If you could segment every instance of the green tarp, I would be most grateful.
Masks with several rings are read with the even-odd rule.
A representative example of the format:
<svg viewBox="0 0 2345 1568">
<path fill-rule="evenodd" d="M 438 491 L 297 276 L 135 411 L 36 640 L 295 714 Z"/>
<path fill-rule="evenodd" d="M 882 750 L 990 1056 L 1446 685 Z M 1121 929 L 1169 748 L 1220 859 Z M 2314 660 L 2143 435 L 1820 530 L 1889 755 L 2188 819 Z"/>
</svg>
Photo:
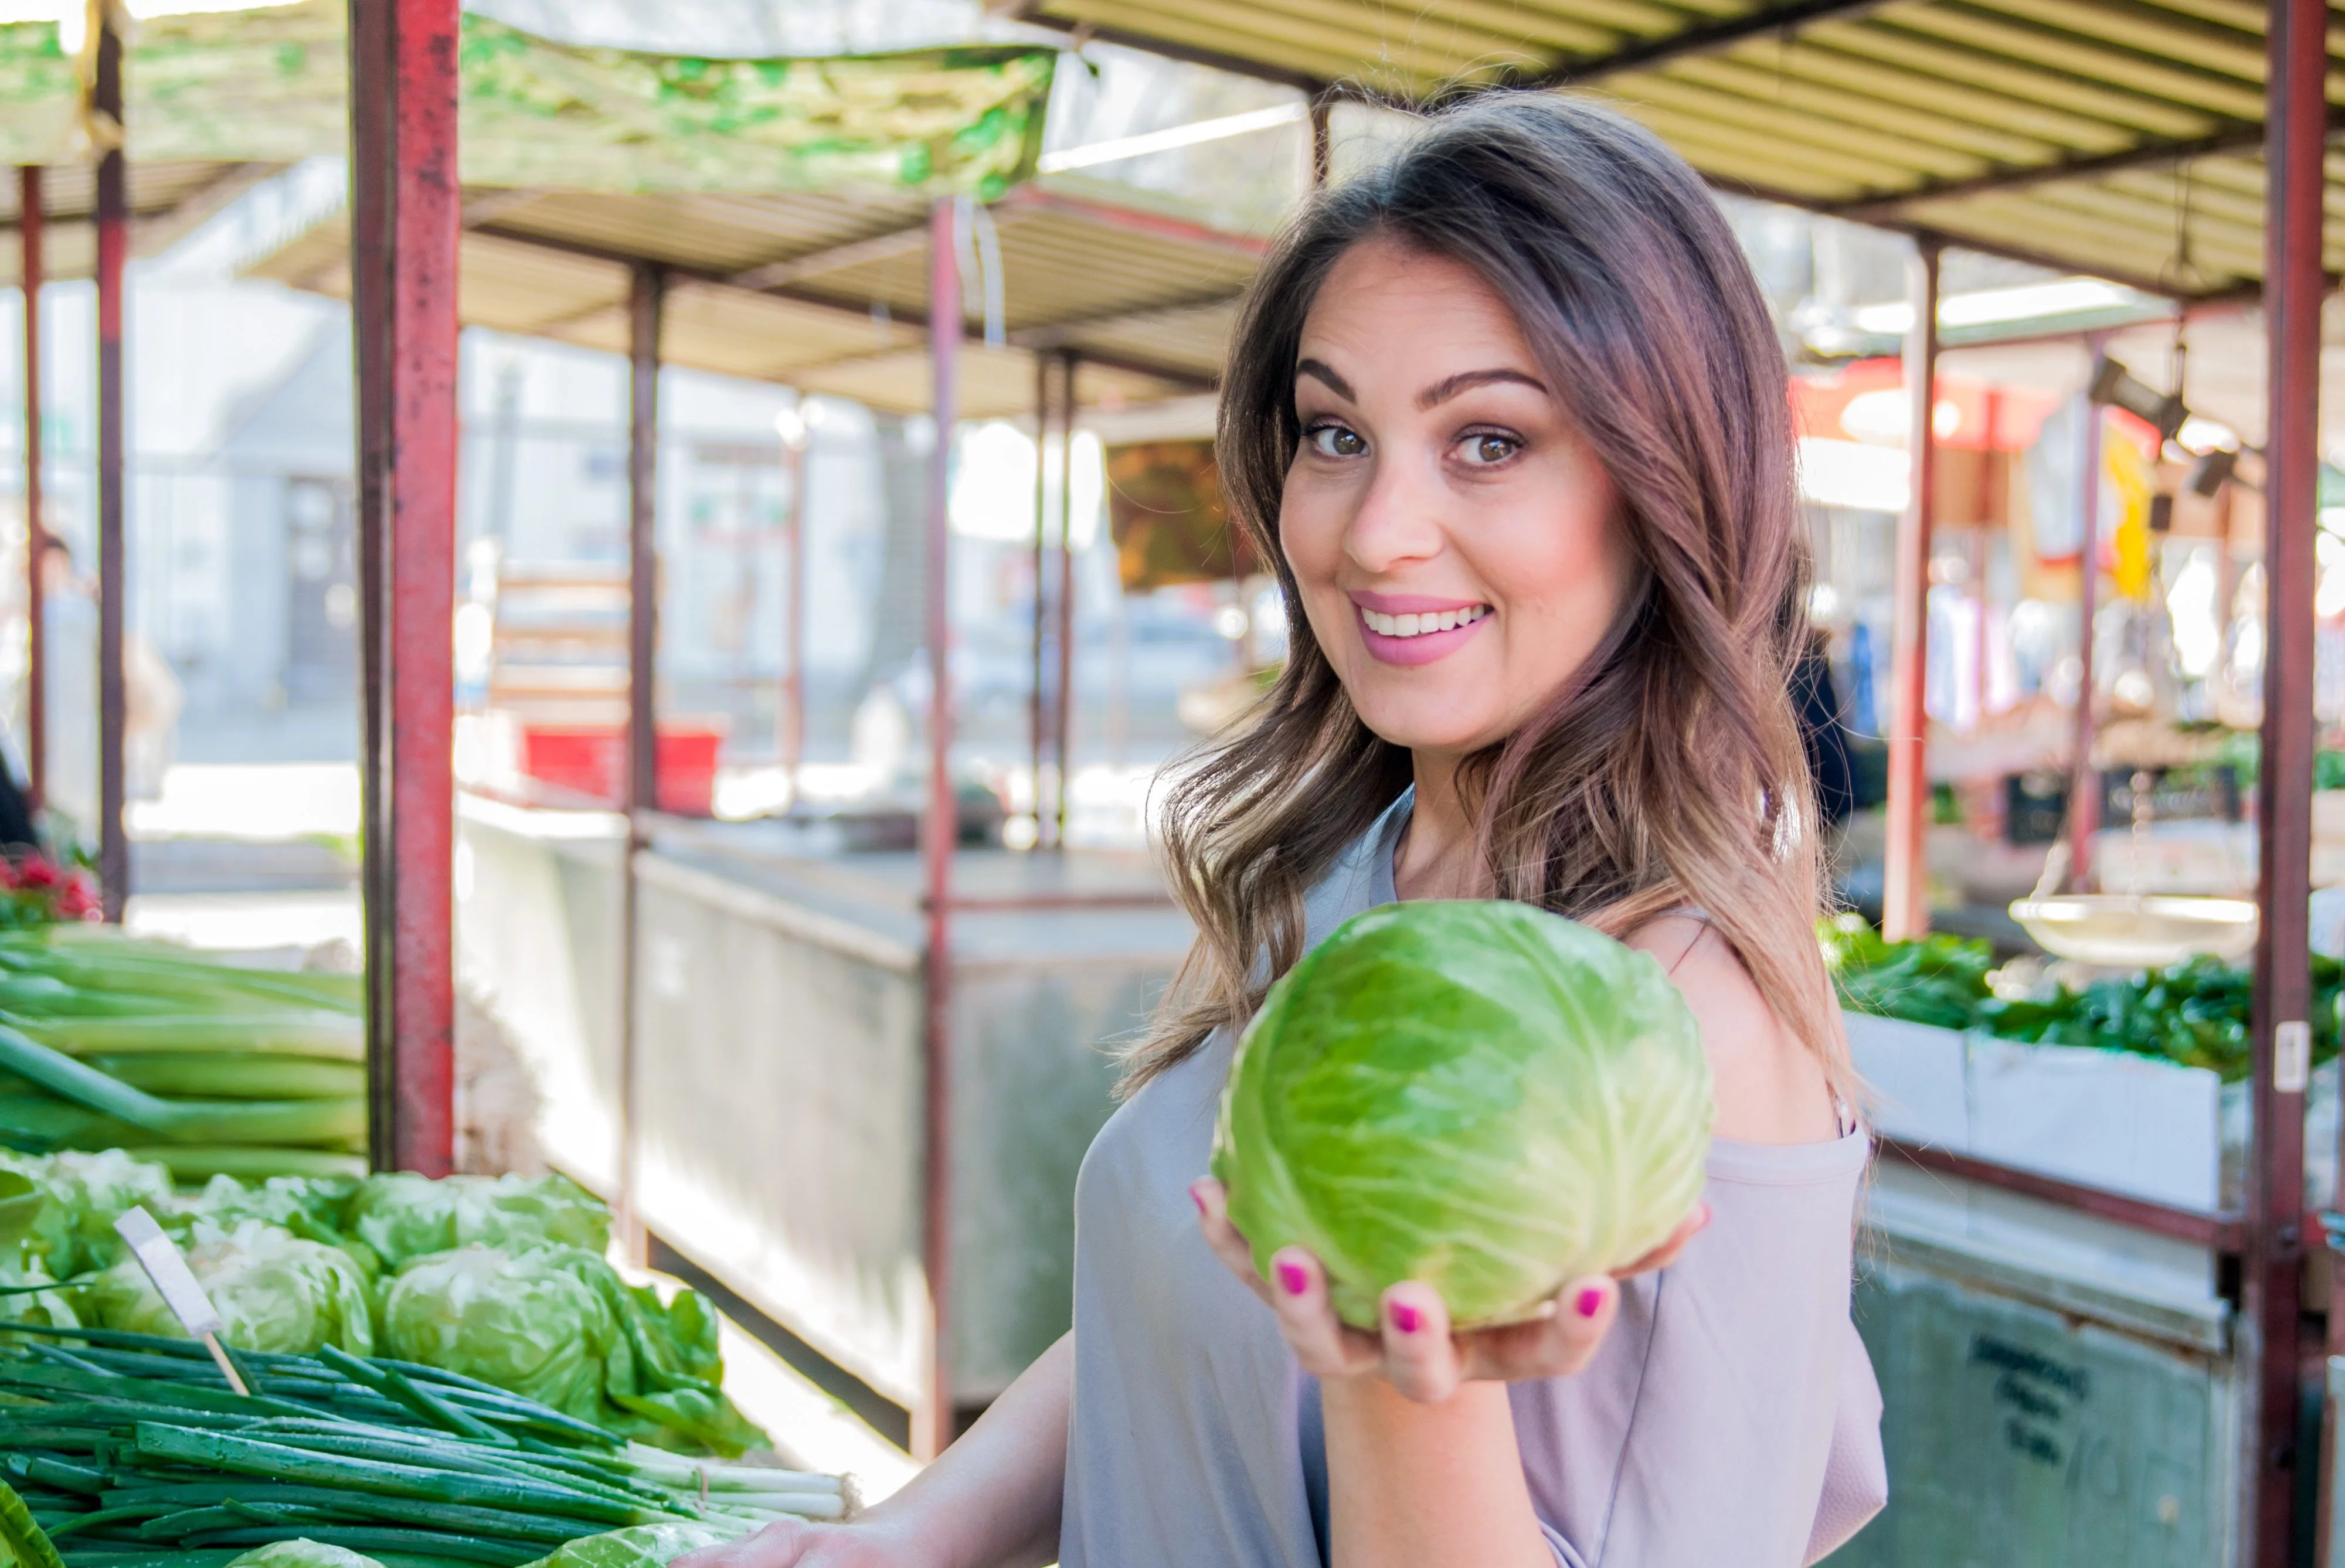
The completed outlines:
<svg viewBox="0 0 2345 1568">
<path fill-rule="evenodd" d="M 1010 46 L 820 59 L 707 59 L 563 45 L 469 14 L 462 22 L 461 147 L 464 182 L 472 186 L 624 191 L 718 189 L 739 192 L 875 186 L 994 197 L 1033 173 L 1055 59 L 1051 50 Z M 157 17 L 140 24 L 125 65 L 128 150 L 133 160 L 284 163 L 347 150 L 345 5 L 342 0 L 302 0 L 298 4 L 244 11 Z M 79 158 L 77 76 L 52 23 L 0 25 L 0 163 L 57 163 Z"/>
</svg>

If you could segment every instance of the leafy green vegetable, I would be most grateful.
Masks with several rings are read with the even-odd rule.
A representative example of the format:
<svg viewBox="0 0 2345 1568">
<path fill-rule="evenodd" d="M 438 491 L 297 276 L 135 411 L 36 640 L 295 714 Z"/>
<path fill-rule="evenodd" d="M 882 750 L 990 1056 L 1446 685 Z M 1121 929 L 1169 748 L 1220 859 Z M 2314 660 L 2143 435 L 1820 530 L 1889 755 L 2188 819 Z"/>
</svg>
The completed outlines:
<svg viewBox="0 0 2345 1568">
<path fill-rule="evenodd" d="M 1433 1284 L 1460 1326 L 1507 1320 L 1534 1311 L 1569 1279 L 1628 1263 L 1665 1240 L 1699 1198 L 1713 1109 L 1710 1074 L 1692 1017 L 1658 963 L 1591 930 L 1517 902 L 1433 902 L 1387 905 L 1348 920 L 1276 984 L 1238 1047 L 1217 1129 L 1212 1170 L 1230 1189 L 1230 1213 L 1265 1270 L 1275 1249 L 1300 1243 L 1325 1265 L 1336 1311 L 1347 1323 L 1374 1326 L 1384 1289 L 1406 1279 Z"/>
<path fill-rule="evenodd" d="M 41 1260 L 53 1277 L 62 1280 L 108 1265 L 125 1250 L 113 1224 L 131 1208 L 143 1205 L 159 1216 L 168 1211 L 174 1196 L 170 1173 L 165 1168 L 116 1150 L 92 1153 L 66 1152 L 41 1158 L 13 1158 L 6 1162 L 31 1179 L 47 1199 L 25 1237 L 25 1249 Z"/>
<path fill-rule="evenodd" d="M 63 1562 L 51 1540 L 35 1518 L 23 1497 L 5 1482 L 0 1482 L 0 1545 L 5 1545 L 16 1568 L 64 1568 Z"/>
<path fill-rule="evenodd" d="M 299 1538 L 269 1543 L 249 1551 L 233 1559 L 228 1568 L 383 1568 L 376 1560 L 342 1547 Z"/>
<path fill-rule="evenodd" d="M 716 1320 L 701 1297 L 685 1290 L 664 1306 L 654 1290 L 628 1287 L 600 1256 L 578 1248 L 545 1247 L 522 1252 L 469 1246 L 412 1261 L 386 1289 L 382 1308 L 384 1340 L 392 1355 L 480 1380 L 611 1429 L 668 1446 L 682 1443 L 735 1455 L 766 1441 L 723 1395 Z"/>
<path fill-rule="evenodd" d="M 2202 955 L 2177 965 L 2091 981 L 2081 988 L 2059 984 L 2046 996 L 1999 998 L 1987 980 L 1995 963 L 1986 943 L 1936 935 L 1919 942 L 1887 944 L 1857 916 L 1843 915 L 1823 923 L 1818 932 L 1842 1004 L 1850 1009 L 1953 1029 L 1974 1029 L 2015 1041 L 2117 1050 L 2217 1071 L 2227 1083 L 2247 1078 L 2251 1067 L 2249 1037 L 2253 985 L 2249 972 Z M 2339 1052 L 2340 998 L 2345 998 L 2345 965 L 2317 954 L 2312 959 L 2314 1062 L 2326 1062 Z"/>
<path fill-rule="evenodd" d="M 1957 1029 L 1970 1026 L 1978 1005 L 1993 996 L 1987 977 L 1995 966 L 1991 948 L 1985 941 L 1934 935 L 1918 942 L 1887 944 L 1860 916 L 1842 915 L 1819 926 L 1826 959 L 1844 1004 L 1852 1009 Z"/>
<path fill-rule="evenodd" d="M 214 1235 L 187 1249 L 188 1262 L 226 1323 L 224 1339 L 241 1349 L 303 1355 L 327 1346 L 365 1356 L 375 1347 L 366 1275 L 348 1254 L 335 1248 L 296 1238 L 258 1220 L 247 1220 L 229 1235 Z M 86 1310 L 100 1326 L 171 1338 L 183 1330 L 135 1259 L 126 1257 L 101 1274 L 82 1292 Z"/>
<path fill-rule="evenodd" d="M 718 1520 L 635 1526 L 573 1540 L 527 1568 L 664 1568 L 674 1560 L 691 1552 L 740 1538 L 746 1533 L 740 1522 Z"/>
<path fill-rule="evenodd" d="M 606 1206 L 563 1176 L 454 1177 L 435 1180 L 409 1171 L 371 1176 L 349 1203 L 346 1229 L 373 1249 L 393 1270 L 411 1259 L 473 1245 L 513 1250 L 545 1245 L 577 1247 L 598 1255 L 607 1249 L 609 1219 Z"/>
</svg>

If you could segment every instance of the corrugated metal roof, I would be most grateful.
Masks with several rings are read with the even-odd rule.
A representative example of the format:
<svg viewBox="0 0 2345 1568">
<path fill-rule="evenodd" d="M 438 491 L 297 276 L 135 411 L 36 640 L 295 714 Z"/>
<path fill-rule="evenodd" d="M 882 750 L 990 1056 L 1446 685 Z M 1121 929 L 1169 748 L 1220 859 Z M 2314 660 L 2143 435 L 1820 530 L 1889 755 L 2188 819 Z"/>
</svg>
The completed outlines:
<svg viewBox="0 0 2345 1568">
<path fill-rule="evenodd" d="M 269 165 L 180 162 L 128 165 L 127 187 L 134 255 L 145 256 L 164 248 L 275 168 Z M 52 166 L 44 171 L 44 275 L 52 281 L 92 277 L 96 261 L 95 163 Z M 0 286 L 15 286 L 21 279 L 21 250 L 14 237 L 18 225 L 19 185 L 13 169 L 0 172 L 0 232 L 8 238 L 0 246 Z"/>
<path fill-rule="evenodd" d="M 661 352 L 669 363 L 793 384 L 908 412 L 928 408 L 926 204 L 916 198 L 803 193 L 766 196 L 632 195 L 480 191 L 467 201 L 459 305 L 465 323 L 624 352 L 631 263 L 648 260 L 672 269 Z M 1201 389 L 1217 375 L 1236 298 L 1253 275 L 1263 242 L 1204 228 L 1173 216 L 1029 187 L 988 208 L 1001 264 L 1001 345 L 987 348 L 980 290 L 971 288 L 960 403 L 967 418 L 1025 413 L 1033 407 L 1036 354 L 1067 349 L 1084 359 L 1078 389 L 1091 402 L 1139 403 Z M 350 291 L 349 223 L 338 215 L 247 268 L 249 274 L 340 297 Z"/>
<path fill-rule="evenodd" d="M 1339 94 L 1427 104 L 1474 86 L 1497 83 L 1600 93 L 1658 132 L 1720 187 L 2192 298 L 2250 290 L 2260 278 L 2265 10 L 2252 0 L 1816 0 L 1753 6 L 1740 0 L 995 0 L 994 11 Z M 2345 168 L 2332 160 L 2328 266 L 2345 271 Z M 2330 74 L 2332 125 L 2345 98 L 2345 68 Z M 2345 29 L 2331 32 L 2331 61 L 2345 67 Z"/>
</svg>

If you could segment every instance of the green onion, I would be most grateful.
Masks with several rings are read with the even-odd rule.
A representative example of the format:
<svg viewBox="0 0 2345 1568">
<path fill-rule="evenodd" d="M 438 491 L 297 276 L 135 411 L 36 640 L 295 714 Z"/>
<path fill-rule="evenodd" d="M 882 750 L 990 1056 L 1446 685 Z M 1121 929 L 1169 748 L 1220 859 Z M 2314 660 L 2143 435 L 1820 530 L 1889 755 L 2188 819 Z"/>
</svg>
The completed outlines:
<svg viewBox="0 0 2345 1568">
<path fill-rule="evenodd" d="M 89 1065 L 132 1087 L 153 1094 L 218 1099 L 325 1099 L 363 1096 L 367 1089 L 363 1065 L 335 1059 L 232 1052 L 191 1052 L 180 1055 L 110 1055 L 86 1057 Z"/>
</svg>

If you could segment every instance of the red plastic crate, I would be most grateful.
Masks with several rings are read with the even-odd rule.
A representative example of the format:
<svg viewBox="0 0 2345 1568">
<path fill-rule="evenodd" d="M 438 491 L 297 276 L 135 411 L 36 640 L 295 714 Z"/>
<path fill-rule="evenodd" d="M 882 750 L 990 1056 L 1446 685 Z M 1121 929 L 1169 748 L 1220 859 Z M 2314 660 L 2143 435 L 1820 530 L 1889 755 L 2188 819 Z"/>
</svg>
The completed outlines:
<svg viewBox="0 0 2345 1568">
<path fill-rule="evenodd" d="M 530 777 L 614 807 L 624 801 L 627 739 L 623 726 L 523 724 L 521 728 L 521 770 Z M 706 816 L 712 813 L 714 781 L 722 739 L 721 732 L 706 726 L 660 726 L 656 737 L 655 775 L 658 808 L 675 814 Z"/>
</svg>

